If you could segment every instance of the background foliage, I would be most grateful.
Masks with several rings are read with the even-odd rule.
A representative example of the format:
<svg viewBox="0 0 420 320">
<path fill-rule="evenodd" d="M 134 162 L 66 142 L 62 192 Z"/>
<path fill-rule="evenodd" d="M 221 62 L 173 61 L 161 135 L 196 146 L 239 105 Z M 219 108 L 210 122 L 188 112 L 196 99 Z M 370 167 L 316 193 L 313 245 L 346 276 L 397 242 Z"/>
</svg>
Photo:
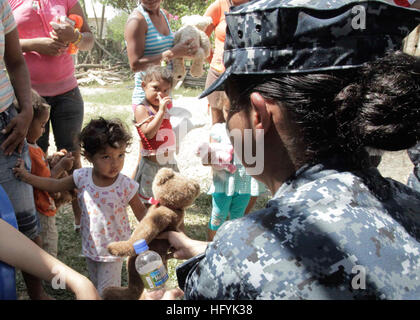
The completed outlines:
<svg viewBox="0 0 420 320">
<path fill-rule="evenodd" d="M 203 15 L 208 6 L 214 1 L 212 0 L 185 0 L 169 1 L 167 0 L 162 2 L 162 7 L 173 17 L 170 21 L 171 29 L 175 32 L 181 25 L 180 18 L 187 15 Z"/>
<path fill-rule="evenodd" d="M 179 18 L 186 15 L 203 15 L 207 7 L 215 0 L 163 0 L 161 6 L 163 9 L 167 10 L 171 17 L 170 21 L 171 27 L 173 31 L 177 30 L 180 26 L 180 22 Z M 138 1 L 128 0 L 103 0 L 102 4 L 103 3 L 117 9 L 123 10 L 125 14 L 129 14 L 137 5 Z"/>
<path fill-rule="evenodd" d="M 108 22 L 107 27 L 107 31 L 108 37 L 119 43 L 124 47 L 124 28 L 129 14 L 125 12 L 121 12 L 120 14 L 116 16 Z"/>
<path fill-rule="evenodd" d="M 169 11 L 173 14 L 179 15 L 184 14 L 203 14 L 205 10 L 214 0 L 163 0 L 161 6 L 165 9 Z M 128 13 L 129 13 L 137 6 L 140 1 L 134 0 L 102 0 L 101 3 L 105 4 L 117 9 L 120 9 Z"/>
<path fill-rule="evenodd" d="M 203 15 L 207 7 L 215 0 L 164 0 L 161 5 L 169 14 L 169 20 L 172 31 L 174 32 L 180 28 L 181 24 L 180 18 L 187 15 Z M 102 3 L 123 11 L 107 23 L 107 38 L 117 42 L 121 45 L 121 49 L 125 47 L 124 40 L 124 28 L 129 14 L 137 5 L 137 1 L 128 0 L 104 0 Z"/>
</svg>

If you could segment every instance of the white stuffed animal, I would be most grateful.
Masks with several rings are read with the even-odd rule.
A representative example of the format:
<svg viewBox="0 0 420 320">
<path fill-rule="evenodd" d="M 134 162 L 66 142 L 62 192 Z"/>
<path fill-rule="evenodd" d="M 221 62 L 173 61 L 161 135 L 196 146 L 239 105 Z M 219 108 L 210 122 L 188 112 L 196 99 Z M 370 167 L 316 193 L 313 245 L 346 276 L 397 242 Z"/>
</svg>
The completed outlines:
<svg viewBox="0 0 420 320">
<path fill-rule="evenodd" d="M 174 44 L 181 43 L 189 39 L 194 39 L 193 42 L 198 48 L 197 52 L 194 55 L 173 59 L 173 75 L 175 82 L 179 82 L 185 77 L 186 73 L 184 62 L 184 58 L 192 59 L 192 64 L 190 70 L 191 77 L 201 77 L 204 72 L 203 66 L 206 58 L 210 55 L 210 49 L 211 47 L 209 38 L 204 31 L 212 22 L 212 18 L 198 15 L 194 15 L 190 16 L 185 16 L 181 18 L 182 26 L 175 34 L 174 39 Z"/>
</svg>

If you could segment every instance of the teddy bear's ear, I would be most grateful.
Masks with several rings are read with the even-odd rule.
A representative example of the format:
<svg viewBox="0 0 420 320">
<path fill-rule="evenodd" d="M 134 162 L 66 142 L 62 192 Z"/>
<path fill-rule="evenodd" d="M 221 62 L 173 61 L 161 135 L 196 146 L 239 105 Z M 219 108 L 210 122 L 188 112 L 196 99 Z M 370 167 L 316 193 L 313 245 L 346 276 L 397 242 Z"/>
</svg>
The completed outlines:
<svg viewBox="0 0 420 320">
<path fill-rule="evenodd" d="M 169 168 L 163 168 L 159 170 L 155 177 L 155 181 L 156 185 L 162 185 L 166 183 L 169 180 L 173 178 L 175 174 L 173 170 Z"/>
</svg>

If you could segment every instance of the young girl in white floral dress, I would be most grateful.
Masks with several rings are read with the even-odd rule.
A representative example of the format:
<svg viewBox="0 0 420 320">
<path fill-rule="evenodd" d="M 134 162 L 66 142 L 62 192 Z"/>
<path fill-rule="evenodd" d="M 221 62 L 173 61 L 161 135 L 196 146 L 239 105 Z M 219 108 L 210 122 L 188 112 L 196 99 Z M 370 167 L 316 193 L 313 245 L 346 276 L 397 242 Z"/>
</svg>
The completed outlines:
<svg viewBox="0 0 420 320">
<path fill-rule="evenodd" d="M 86 259 L 90 278 L 101 294 L 107 286 L 121 286 L 122 258 L 113 256 L 107 251 L 107 246 L 110 242 L 128 240 L 131 234 L 126 208 L 129 204 L 138 221 L 144 217 L 146 210 L 138 195 L 138 183 L 120 173 L 123 167 L 126 150 L 131 138 L 119 120 L 107 120 L 100 118 L 91 121 L 82 131 L 80 135 L 80 142 L 85 158 L 92 163 L 93 167 L 87 167 L 75 170 L 72 175 L 62 179 L 43 178 L 31 175 L 20 162 L 14 170 L 17 177 L 39 189 L 51 192 L 58 192 L 77 188 L 79 204 L 82 210 L 81 224 L 82 246 L 82 252 Z"/>
</svg>

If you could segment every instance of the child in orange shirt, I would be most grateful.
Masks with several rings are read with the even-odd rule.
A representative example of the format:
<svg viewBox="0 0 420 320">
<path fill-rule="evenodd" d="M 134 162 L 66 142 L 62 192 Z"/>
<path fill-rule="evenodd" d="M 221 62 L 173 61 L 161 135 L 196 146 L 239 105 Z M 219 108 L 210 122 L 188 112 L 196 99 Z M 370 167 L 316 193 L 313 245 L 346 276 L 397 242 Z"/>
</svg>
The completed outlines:
<svg viewBox="0 0 420 320">
<path fill-rule="evenodd" d="M 42 97 L 32 90 L 32 99 L 34 115 L 26 137 L 29 148 L 29 153 L 31 160 L 31 173 L 37 176 L 44 177 L 57 177 L 65 170 L 70 170 L 73 166 L 74 159 L 70 153 L 61 159 L 54 168 L 50 170 L 43 150 L 36 144 L 37 140 L 41 137 L 44 132 L 46 124 L 49 118 L 49 113 L 50 107 Z M 58 235 L 55 216 L 57 211 L 54 201 L 48 192 L 33 188 L 36 208 L 38 213 L 41 226 L 41 232 L 42 248 L 54 257 L 57 257 L 58 239 Z"/>
</svg>

